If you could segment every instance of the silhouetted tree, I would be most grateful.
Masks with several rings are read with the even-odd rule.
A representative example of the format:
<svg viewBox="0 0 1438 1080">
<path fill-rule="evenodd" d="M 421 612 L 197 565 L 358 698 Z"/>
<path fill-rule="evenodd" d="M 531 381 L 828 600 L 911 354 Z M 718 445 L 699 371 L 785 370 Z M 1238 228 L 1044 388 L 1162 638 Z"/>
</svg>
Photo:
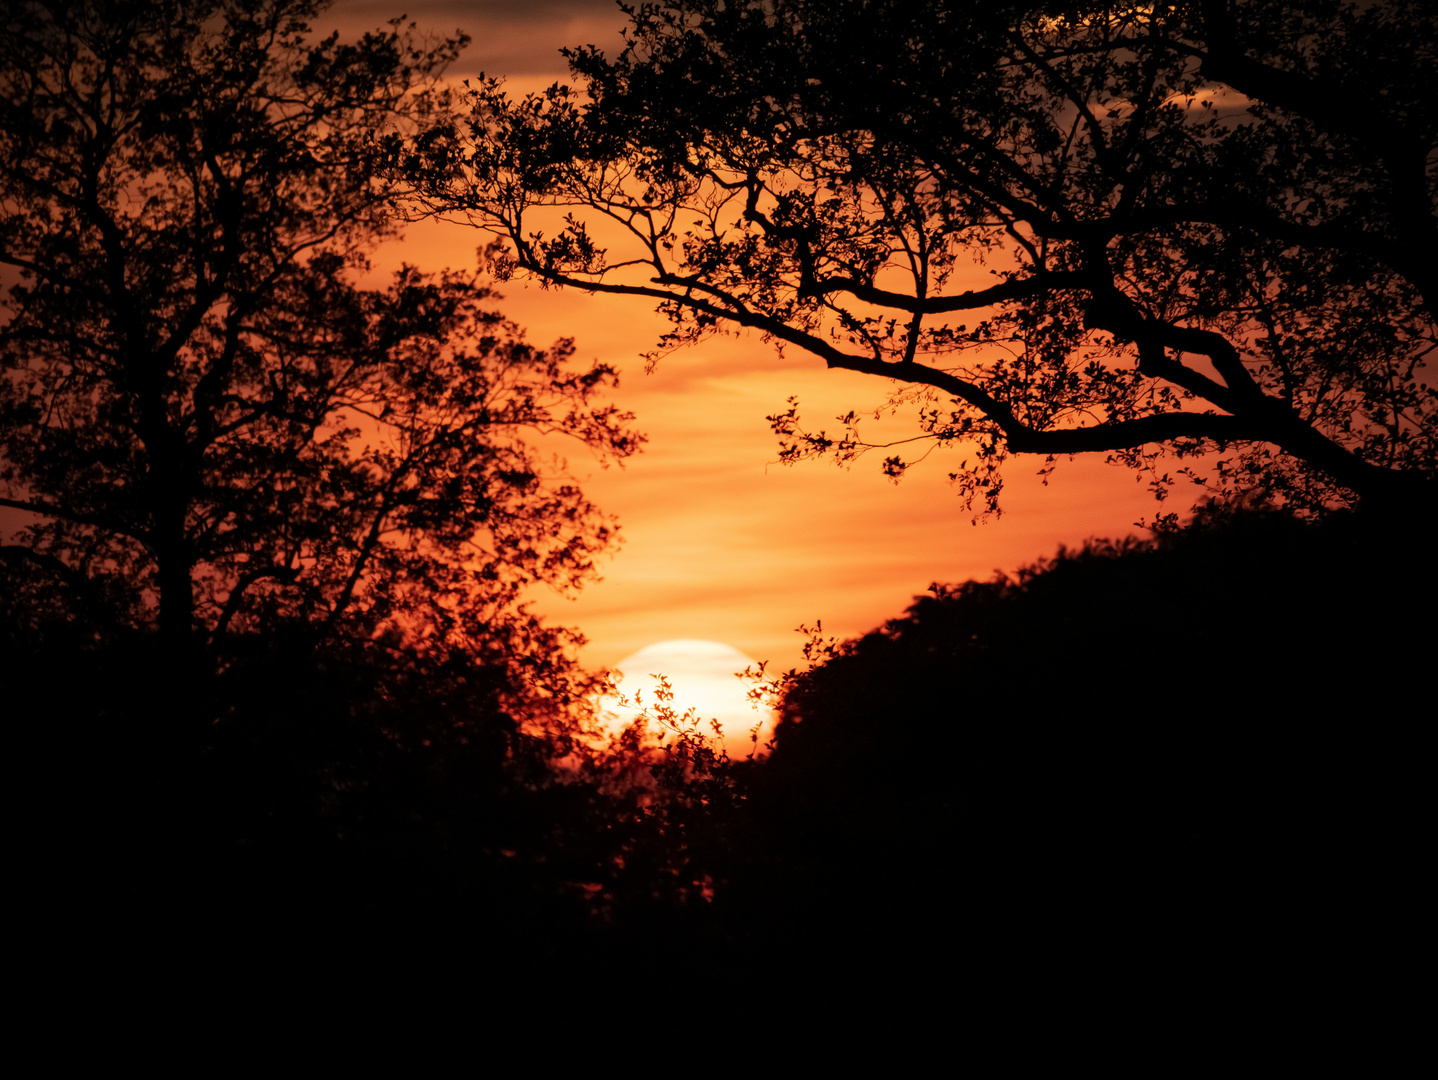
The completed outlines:
<svg viewBox="0 0 1438 1080">
<path fill-rule="evenodd" d="M 992 581 L 933 587 L 903 615 L 860 639 L 812 642 L 813 665 L 778 680 L 784 704 L 773 756 L 755 776 L 738 846 L 750 859 L 732 899 L 768 949 L 846 971 L 862 955 L 907 975 L 929 966 L 967 978 L 1106 965 L 1200 992 L 1247 993 L 1232 975 L 1250 965 L 1305 992 L 1343 994 L 1350 978 L 1369 986 L 1390 955 L 1401 955 L 1423 916 L 1410 853 L 1426 843 L 1423 707 L 1414 693 L 1433 647 L 1434 582 L 1412 562 L 1423 532 L 1343 513 L 1314 526 L 1279 513 L 1239 513 L 1150 542 L 1094 543 Z"/>
<path fill-rule="evenodd" d="M 0 67 L 0 264 L 7 268 L 0 343 L 0 506 L 11 513 L 6 565 L 59 595 L 106 598 L 113 623 L 156 630 L 169 673 L 153 691 L 162 712 L 166 686 L 201 728 L 211 720 L 186 672 L 217 669 L 231 644 L 261 634 L 302 652 L 340 641 L 439 657 L 456 648 L 508 665 L 558 643 L 515 609 L 522 588 L 538 581 L 563 589 L 582 582 L 613 531 L 559 468 L 545 468 L 527 437 L 565 435 L 605 459 L 623 458 L 638 446 L 625 415 L 596 399 L 615 378 L 610 368 L 574 366 L 568 341 L 541 352 L 486 306 L 488 291 L 468 277 L 403 269 L 386 289 L 366 285 L 367 254 L 404 224 L 403 203 L 419 177 L 445 164 L 451 142 L 440 74 L 464 40 L 422 38 L 398 24 L 349 44 L 312 38 L 305 23 L 321 6 L 308 0 L 218 0 L 206 3 L 7 4 Z M 572 690 L 559 668 L 541 663 L 530 680 L 537 700 Z"/>
<path fill-rule="evenodd" d="M 349 44 L 309 33 L 310 0 L 5 4 L 0 50 L 0 711 L 14 723 L 46 861 L 64 856 L 48 911 L 78 948 L 122 948 L 130 941 L 244 949 L 323 939 L 357 950 L 464 932 L 479 940 L 508 920 L 518 942 L 538 942 L 547 912 L 559 923 L 585 913 L 556 874 L 538 873 L 553 832 L 550 762 L 581 718 L 593 679 L 574 662 L 575 633 L 547 626 L 520 604 L 527 586 L 579 587 L 614 528 L 583 496 L 552 449 L 566 440 L 603 460 L 622 460 L 639 446 L 627 416 L 601 400 L 615 372 L 575 362 L 568 340 L 540 351 L 491 308 L 492 294 L 473 277 L 403 268 L 388 285 L 372 283 L 368 255 L 402 229 L 415 183 L 450 157 L 449 99 L 439 77 L 464 41 L 426 38 L 398 24 Z"/>
<path fill-rule="evenodd" d="M 493 80 L 476 90 L 469 172 L 447 197 L 503 242 L 499 265 L 555 284 L 651 299 L 673 323 L 662 349 L 743 327 L 814 354 L 830 366 L 897 381 L 891 400 L 917 409 L 915 442 L 957 447 L 966 458 L 953 475 L 966 498 L 994 510 L 1006 455 L 1098 453 L 1151 473 L 1160 496 L 1174 480 L 1155 463 L 1160 454 L 1209 456 L 1180 470 L 1222 495 L 1255 488 L 1302 508 L 1359 498 L 1431 505 L 1438 443 L 1438 394 L 1428 370 L 1435 339 L 1438 115 L 1431 92 L 1438 23 L 1430 4 L 1203 0 L 1167 5 L 1004 3 L 683 0 L 634 7 L 625 49 L 613 60 L 592 46 L 569 53 L 582 94 L 559 87 L 512 102 Z M 794 405 L 771 418 L 787 460 L 825 453 L 847 460 L 869 448 L 851 412 L 841 434 L 805 431 Z M 883 469 L 897 477 L 906 461 L 890 455 Z"/>
</svg>

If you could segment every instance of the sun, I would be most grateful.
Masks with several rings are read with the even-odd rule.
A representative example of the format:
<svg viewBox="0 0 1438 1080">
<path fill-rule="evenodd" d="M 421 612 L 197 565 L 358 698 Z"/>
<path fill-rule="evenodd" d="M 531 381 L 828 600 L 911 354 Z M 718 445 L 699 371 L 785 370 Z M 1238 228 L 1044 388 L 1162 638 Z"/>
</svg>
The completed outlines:
<svg viewBox="0 0 1438 1080">
<path fill-rule="evenodd" d="M 755 709 L 747 696 L 755 681 L 736 677 L 737 673 L 758 664 L 739 650 L 722 643 L 696 639 L 675 639 L 652 644 L 622 659 L 616 664 L 618 692 L 651 712 L 656 702 L 657 676 L 666 676 L 673 692 L 673 710 L 681 715 L 692 708 L 698 715 L 702 733 L 711 733 L 710 720 L 720 723 L 722 743 L 731 760 L 745 760 L 751 753 L 757 758 L 767 755 L 767 745 L 773 734 L 775 718 L 772 708 Z M 607 726 L 615 731 L 637 718 L 640 710 L 617 704 L 611 699 L 606 701 L 603 710 L 613 718 Z M 759 729 L 757 746 L 750 736 L 757 724 Z"/>
</svg>

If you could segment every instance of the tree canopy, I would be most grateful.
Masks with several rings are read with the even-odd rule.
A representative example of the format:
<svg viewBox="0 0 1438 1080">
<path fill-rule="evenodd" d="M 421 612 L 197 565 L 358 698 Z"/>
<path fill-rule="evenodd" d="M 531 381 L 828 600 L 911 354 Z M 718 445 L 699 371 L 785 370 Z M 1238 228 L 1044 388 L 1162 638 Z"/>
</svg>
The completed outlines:
<svg viewBox="0 0 1438 1080">
<path fill-rule="evenodd" d="M 1367 673 L 1398 686 L 1420 681 L 1434 642 L 1414 612 L 1433 609 L 1434 583 L 1414 559 L 1428 530 L 1355 513 L 1332 513 L 1316 524 L 1277 511 L 1233 513 L 1225 509 L 1154 541 L 1092 542 L 993 581 L 934 586 L 900 617 L 853 641 L 811 640 L 812 666 L 779 679 L 784 705 L 773 754 L 756 778 L 749 811 L 764 826 L 740 845 L 756 906 L 768 913 L 775 945 L 809 941 L 818 957 L 872 929 L 869 947 L 886 956 L 996 958 L 1006 967 L 1030 950 L 1042 970 L 1070 951 L 1092 948 L 1097 963 L 1148 956 L 1190 978 L 1231 978 L 1230 958 L 1272 955 L 1283 972 L 1367 962 L 1374 933 L 1402 940 L 1415 926 L 1405 852 L 1424 842 L 1422 733 L 1402 692 L 1381 691 Z"/>
<path fill-rule="evenodd" d="M 472 273 L 376 272 L 369 259 L 405 226 L 418 185 L 449 166 L 454 106 L 440 77 L 464 39 L 427 37 L 400 22 L 347 43 L 309 30 L 322 5 L 308 0 L 96 0 L 89 3 L 6 3 L 0 28 L 0 708 L 13 727 L 40 820 L 32 841 L 55 869 L 51 917 L 79 952 L 108 956 L 143 941 L 148 963 L 175 954 L 269 950 L 286 960 L 314 941 L 370 958 L 385 947 L 404 953 L 429 929 L 490 953 L 500 926 L 526 946 L 587 923 L 583 889 L 612 854 L 607 802 L 587 783 L 560 784 L 553 766 L 587 716 L 586 696 L 599 681 L 575 660 L 576 633 L 547 625 L 522 604 L 526 587 L 578 588 L 616 532 L 583 495 L 558 452 L 568 445 L 607 462 L 626 459 L 643 440 L 605 396 L 617 377 L 607 365 L 577 363 L 569 340 L 539 350 L 493 308 L 497 297 Z"/>
<path fill-rule="evenodd" d="M 575 365 L 571 342 L 536 350 L 490 306 L 490 291 L 472 276 L 402 269 L 388 286 L 375 286 L 367 256 L 404 224 L 406 196 L 450 152 L 449 98 L 439 79 L 464 39 L 425 39 L 399 22 L 351 43 L 313 37 L 306 23 L 322 5 L 302 0 L 7 5 L 0 62 L 0 424 L 0 504 L 12 524 L 0 552 L 32 619 L 49 604 L 67 620 L 99 604 L 109 624 L 157 631 L 171 660 L 224 650 L 257 633 L 305 650 L 341 641 L 443 656 L 451 648 L 507 665 L 534 651 L 534 674 L 557 671 L 547 656 L 562 649 L 516 606 L 525 585 L 577 586 L 614 530 L 533 437 L 563 435 L 605 460 L 623 459 L 640 444 L 625 415 L 600 399 L 616 377 L 610 367 Z"/>
<path fill-rule="evenodd" d="M 591 46 L 569 52 L 580 92 L 561 87 L 513 101 L 493 79 L 475 89 L 468 170 L 441 195 L 502 241 L 499 266 L 563 286 L 649 298 L 672 323 L 658 351 L 745 327 L 839 367 L 895 381 L 891 401 L 913 405 L 919 424 L 911 444 L 953 447 L 962 461 L 952 475 L 969 499 L 995 509 L 1006 455 L 1099 453 L 1152 474 L 1160 496 L 1173 480 L 1158 461 L 1170 454 L 1217 496 L 1261 495 L 1300 509 L 1362 501 L 1431 506 L 1438 447 L 1438 394 L 1432 375 L 1437 287 L 1430 256 L 1438 239 L 1438 108 L 1427 88 L 1438 73 L 1438 15 L 1417 0 L 1380 4 L 1202 0 L 1176 4 L 951 3 L 946 0 L 687 0 L 631 7 L 626 47 L 614 58 Z M 805 428 L 794 405 L 772 417 L 786 460 L 822 453 L 846 459 L 869 449 L 852 412 L 837 435 Z M 883 464 L 896 477 L 911 459 L 899 452 Z"/>
</svg>

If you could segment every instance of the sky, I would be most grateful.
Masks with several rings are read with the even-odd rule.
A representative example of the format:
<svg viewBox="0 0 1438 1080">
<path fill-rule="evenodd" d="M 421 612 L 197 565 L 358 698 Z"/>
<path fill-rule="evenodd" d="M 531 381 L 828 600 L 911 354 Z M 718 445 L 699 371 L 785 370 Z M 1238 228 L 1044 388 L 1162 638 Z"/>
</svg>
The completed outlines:
<svg viewBox="0 0 1438 1080">
<path fill-rule="evenodd" d="M 537 591 L 533 606 L 555 622 L 579 628 L 590 641 L 580 657 L 588 666 L 608 666 L 640 648 L 668 639 L 708 639 L 730 645 L 780 671 L 798 664 L 804 638 L 795 629 L 822 621 L 825 635 L 858 636 L 897 616 L 932 583 L 991 578 L 1094 536 L 1121 537 L 1157 509 L 1144 484 L 1130 472 L 1092 459 L 1062 463 L 1045 488 L 1036 476 L 1041 458 L 1011 459 L 1005 471 L 1005 514 L 978 526 L 946 480 L 958 463 L 941 452 L 911 468 L 897 486 L 881 474 L 879 454 L 861 459 L 848 470 L 817 460 L 790 467 L 777 464 L 778 443 L 765 418 L 797 395 L 810 426 L 836 428 L 832 417 L 882 406 L 889 383 L 859 374 L 827 371 L 819 359 L 791 349 L 782 359 L 757 336 L 730 337 L 667 356 L 647 375 L 640 354 L 653 347 L 666 325 L 645 300 L 540 290 L 516 280 L 505 284 L 498 306 L 537 346 L 572 336 L 579 360 L 607 361 L 622 373 L 613 401 L 636 414 L 635 426 L 649 437 L 645 450 L 621 468 L 600 469 L 577 447 L 568 464 L 591 500 L 619 519 L 623 543 L 576 599 Z M 402 11 L 423 29 L 468 32 L 473 42 L 452 74 L 502 76 L 511 92 L 522 93 L 568 78 L 560 47 L 593 43 L 617 52 L 625 17 L 611 0 L 425 0 L 341 0 L 315 24 L 347 33 L 378 26 Z M 426 270 L 474 266 L 475 250 L 488 238 L 458 223 L 425 222 L 379 254 L 377 266 L 411 262 Z M 913 433 L 902 415 L 882 424 L 865 423 L 870 437 Z"/>
</svg>

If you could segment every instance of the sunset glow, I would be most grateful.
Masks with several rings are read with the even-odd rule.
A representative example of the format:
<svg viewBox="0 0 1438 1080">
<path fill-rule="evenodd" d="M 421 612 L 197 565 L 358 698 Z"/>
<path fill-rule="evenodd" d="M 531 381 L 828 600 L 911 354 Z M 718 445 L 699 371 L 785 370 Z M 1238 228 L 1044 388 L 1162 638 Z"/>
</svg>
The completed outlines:
<svg viewBox="0 0 1438 1080">
<path fill-rule="evenodd" d="M 878 454 L 843 469 L 819 461 L 788 467 L 777 464 L 778 441 L 765 420 L 795 395 L 815 427 L 836 427 L 832 418 L 857 409 L 871 438 L 911 435 L 912 414 L 874 416 L 895 383 L 827 368 L 821 360 L 795 350 L 778 356 L 774 345 L 749 332 L 665 356 L 648 375 L 642 355 L 653 349 L 666 324 L 645 299 L 545 290 L 517 278 L 499 287 L 496 307 L 538 345 L 573 337 L 578 357 L 609 363 L 621 372 L 621 386 L 609 397 L 636 416 L 635 426 L 649 438 L 641 453 L 620 467 L 597 468 L 581 449 L 555 442 L 589 499 L 620 522 L 622 546 L 599 566 L 603 578 L 572 598 L 536 589 L 532 604 L 551 621 L 579 628 L 589 641 L 581 659 L 591 667 L 611 666 L 653 642 L 690 637 L 695 626 L 781 671 L 800 662 L 800 626 L 822 621 L 827 632 L 848 636 L 864 633 L 899 612 L 931 583 L 990 577 L 1092 536 L 1123 536 L 1156 510 L 1152 495 L 1131 474 L 1096 460 L 1063 461 L 1046 486 L 1035 473 L 1043 458 L 1017 458 L 1007 467 L 1004 516 L 976 525 L 945 479 L 953 464 L 941 453 L 912 467 L 899 485 L 883 477 Z M 408 7 L 409 18 L 437 30 L 465 29 L 473 38 L 453 76 L 502 75 L 516 96 L 570 78 L 559 49 L 582 40 L 617 50 L 625 16 L 606 0 L 586 0 L 545 8 L 553 17 L 435 2 Z M 374 259 L 376 276 L 407 262 L 429 268 L 475 266 L 475 249 L 487 238 L 457 222 L 427 221 L 413 225 Z M 341 0 L 326 16 L 348 32 L 370 27 L 387 10 L 369 0 Z"/>
<path fill-rule="evenodd" d="M 672 715 L 678 719 L 693 711 L 699 732 L 707 737 L 714 733 L 712 723 L 720 724 L 719 737 L 731 760 L 767 756 L 766 745 L 773 736 L 774 715 L 770 708 L 757 709 L 747 696 L 756 680 L 739 678 L 740 673 L 755 663 L 738 650 L 718 642 L 690 639 L 677 639 L 653 644 L 620 660 L 616 667 L 620 675 L 617 688 L 625 704 L 611 698 L 605 705 L 612 733 L 644 716 L 655 718 L 649 730 L 661 742 L 671 737 L 659 715 Z M 666 680 L 673 697 L 669 702 L 662 695 L 661 678 Z"/>
</svg>

